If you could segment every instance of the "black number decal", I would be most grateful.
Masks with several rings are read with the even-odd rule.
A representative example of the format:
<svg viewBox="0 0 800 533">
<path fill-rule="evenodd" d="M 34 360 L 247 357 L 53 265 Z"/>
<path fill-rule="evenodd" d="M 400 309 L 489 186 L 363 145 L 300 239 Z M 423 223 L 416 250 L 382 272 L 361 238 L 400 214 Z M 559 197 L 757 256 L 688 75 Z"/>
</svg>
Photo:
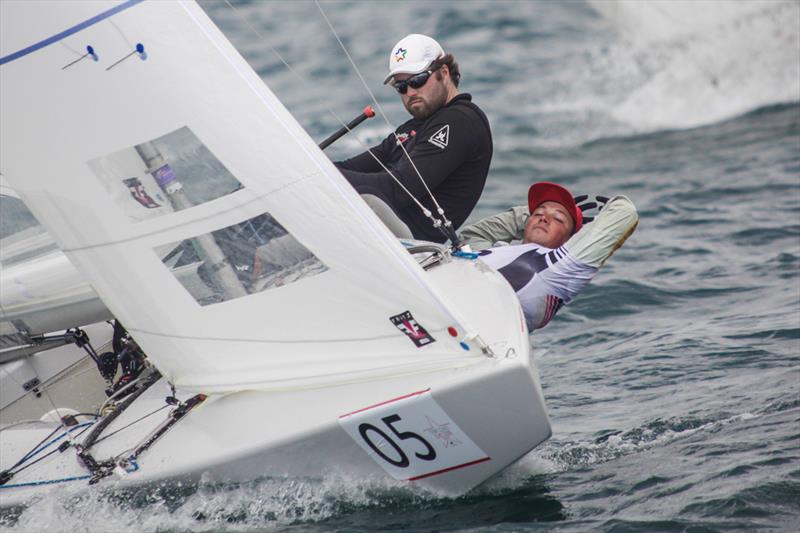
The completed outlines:
<svg viewBox="0 0 800 533">
<path fill-rule="evenodd" d="M 410 463 L 408 458 L 402 450 L 391 438 L 378 428 L 368 423 L 361 423 L 358 429 L 362 438 L 373 451 L 390 464 L 402 468 L 408 467 Z M 399 456 L 398 461 L 392 458 L 383 453 L 368 436 L 368 431 L 372 431 L 378 434 L 395 449 Z"/>
<path fill-rule="evenodd" d="M 387 462 L 397 467 L 404 468 L 409 466 L 410 462 L 408 457 L 401 447 L 390 437 L 383 431 L 374 425 L 367 423 L 363 423 L 359 425 L 358 430 L 362 438 L 373 451 Z M 382 418 L 383 423 L 401 440 L 413 439 L 418 441 L 426 448 L 427 452 L 423 454 L 415 451 L 414 455 L 421 460 L 430 461 L 436 459 L 437 455 L 432 445 L 419 434 L 409 431 L 400 431 L 394 427 L 395 423 L 401 420 L 400 415 L 394 414 Z M 376 433 L 388 443 L 395 451 L 400 458 L 395 459 L 385 454 L 370 438 L 368 434 L 370 431 Z"/>
<path fill-rule="evenodd" d="M 437 455 L 431 444 L 418 434 L 409 431 L 403 432 L 398 431 L 393 425 L 395 423 L 401 420 L 400 416 L 396 414 L 382 418 L 382 420 L 400 440 L 415 439 L 428 449 L 426 454 L 414 453 L 418 458 L 427 461 L 431 461 L 435 459 Z"/>
</svg>

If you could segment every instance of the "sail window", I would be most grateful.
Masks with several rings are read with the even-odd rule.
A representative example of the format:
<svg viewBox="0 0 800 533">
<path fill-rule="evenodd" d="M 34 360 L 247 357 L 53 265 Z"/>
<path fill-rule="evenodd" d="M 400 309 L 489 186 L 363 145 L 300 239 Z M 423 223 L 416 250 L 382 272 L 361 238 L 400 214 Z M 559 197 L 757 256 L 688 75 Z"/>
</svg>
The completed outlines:
<svg viewBox="0 0 800 533">
<path fill-rule="evenodd" d="M 132 222 L 139 222 L 202 204 L 229 194 L 241 188 L 241 184 L 191 130 L 185 126 L 159 137 L 86 162 L 123 213 Z"/>
<path fill-rule="evenodd" d="M 0 194 L 0 266 L 5 267 L 51 252 L 58 248 L 52 238 L 20 199 L 6 194 Z"/>
<path fill-rule="evenodd" d="M 200 305 L 204 306 L 287 285 L 326 271 L 327 267 L 267 212 L 241 223 L 229 226 L 213 232 L 188 239 L 155 250 L 176 278 Z M 163 254 L 164 248 L 170 249 L 170 253 Z"/>
<path fill-rule="evenodd" d="M 0 239 L 4 239 L 8 237 L 34 227 L 39 227 L 41 232 L 43 230 L 34 216 L 20 199 L 4 194 L 0 194 Z"/>
</svg>

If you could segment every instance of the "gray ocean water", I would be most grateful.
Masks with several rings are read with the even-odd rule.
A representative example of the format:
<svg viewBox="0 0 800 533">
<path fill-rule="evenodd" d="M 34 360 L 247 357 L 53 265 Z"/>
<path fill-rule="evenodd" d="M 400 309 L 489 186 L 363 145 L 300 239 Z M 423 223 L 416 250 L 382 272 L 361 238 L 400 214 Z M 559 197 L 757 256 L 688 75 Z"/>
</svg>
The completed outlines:
<svg viewBox="0 0 800 533">
<path fill-rule="evenodd" d="M 406 118 L 394 91 L 381 85 L 390 46 L 409 32 L 429 33 L 455 53 L 462 66 L 462 86 L 486 112 L 493 126 L 495 150 L 489 181 L 472 220 L 524 202 L 528 185 L 535 180 L 557 181 L 577 192 L 629 195 L 641 213 L 640 227 L 600 272 L 590 287 L 531 340 L 553 426 L 553 438 L 498 477 L 459 499 L 437 498 L 410 487 L 368 484 L 355 480 L 265 480 L 237 486 L 197 486 L 124 496 L 51 497 L 38 502 L 1 526 L 11 531 L 275 531 L 529 531 L 800 531 L 800 2 L 717 3 L 712 18 L 670 1 L 642 7 L 636 20 L 606 6 L 605 17 L 585 2 L 427 2 L 322 2 L 322 7 L 394 127 Z M 306 2 L 233 2 L 205 1 L 200 3 L 313 137 L 321 139 L 340 126 L 328 109 L 349 120 L 372 100 L 315 4 Z M 356 130 L 363 143 L 371 144 L 388 133 L 390 127 L 376 117 Z M 328 150 L 333 159 L 362 150 L 358 141 L 348 136 Z M 292 74 L 275 55 L 273 48 L 292 66 Z"/>
</svg>

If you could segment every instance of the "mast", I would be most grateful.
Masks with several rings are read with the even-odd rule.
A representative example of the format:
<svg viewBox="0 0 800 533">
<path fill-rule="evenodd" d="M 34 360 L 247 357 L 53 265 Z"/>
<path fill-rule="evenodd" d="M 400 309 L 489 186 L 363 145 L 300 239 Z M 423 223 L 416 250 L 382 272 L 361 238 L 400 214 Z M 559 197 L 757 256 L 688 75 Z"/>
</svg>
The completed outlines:
<svg viewBox="0 0 800 533">
<path fill-rule="evenodd" d="M 151 142 L 145 142 L 135 146 L 136 151 L 145 163 L 147 170 L 166 194 L 175 211 L 187 209 L 194 205 L 183 190 L 183 186 L 156 146 Z M 228 299 L 237 298 L 248 294 L 229 262 L 212 235 L 210 233 L 197 236 L 193 238 L 207 258 L 211 273 L 216 278 Z"/>
</svg>

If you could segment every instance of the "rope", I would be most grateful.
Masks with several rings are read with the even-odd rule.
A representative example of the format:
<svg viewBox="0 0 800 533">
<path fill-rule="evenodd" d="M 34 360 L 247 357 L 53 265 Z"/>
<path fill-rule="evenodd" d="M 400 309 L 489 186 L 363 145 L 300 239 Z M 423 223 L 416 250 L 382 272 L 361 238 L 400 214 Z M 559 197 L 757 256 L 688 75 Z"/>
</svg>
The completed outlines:
<svg viewBox="0 0 800 533">
<path fill-rule="evenodd" d="M 125 391 L 139 383 L 142 378 L 141 376 L 132 381 L 125 385 L 115 392 L 108 398 L 105 401 L 98 410 L 99 413 L 104 414 L 104 410 L 112 403 L 114 399 L 121 395 Z"/>
<path fill-rule="evenodd" d="M 61 424 L 50 433 L 46 436 L 37 444 L 33 448 L 33 449 L 26 454 L 16 463 L 6 471 L 10 471 L 26 461 L 26 460 L 35 455 L 42 445 L 56 433 L 61 429 Z M 46 445 L 42 449 L 47 447 Z"/>
<path fill-rule="evenodd" d="M 154 383 L 160 378 L 160 374 L 156 370 L 151 368 L 149 374 L 140 377 L 141 381 L 141 388 L 133 392 L 116 406 L 115 409 L 106 415 L 96 424 L 92 431 L 82 443 L 83 449 L 86 450 L 92 446 L 98 439 L 103 431 L 136 399 L 140 396 Z"/>
<path fill-rule="evenodd" d="M 42 443 L 48 439 L 59 430 L 62 426 L 58 427 L 35 446 L 33 450 L 26 455 L 12 467 L 2 472 L 5 481 L 9 480 L 15 475 L 45 459 L 57 452 L 62 451 L 61 447 L 56 448 L 35 460 L 15 470 L 14 469 L 41 452 L 48 447 L 71 433 L 78 428 L 84 428 L 75 436 L 77 437 L 81 435 L 92 426 L 94 422 L 87 422 L 73 427 L 63 433 L 43 446 Z M 1 487 L 5 483 L 0 483 Z"/>
<path fill-rule="evenodd" d="M 89 475 L 84 475 L 80 476 L 74 476 L 65 478 L 50 480 L 46 480 L 33 482 L 29 482 L 13 484 L 9 484 L 0 486 L 0 489 L 5 489 L 27 487 L 60 483 L 81 480 L 89 479 L 92 477 Z"/>
<path fill-rule="evenodd" d="M 149 417 L 166 408 L 171 406 L 168 404 L 160 407 L 147 414 L 146 414 L 124 426 L 96 440 L 89 445 L 84 448 L 85 450 L 104 440 L 105 440 L 118 433 Z"/>
</svg>

